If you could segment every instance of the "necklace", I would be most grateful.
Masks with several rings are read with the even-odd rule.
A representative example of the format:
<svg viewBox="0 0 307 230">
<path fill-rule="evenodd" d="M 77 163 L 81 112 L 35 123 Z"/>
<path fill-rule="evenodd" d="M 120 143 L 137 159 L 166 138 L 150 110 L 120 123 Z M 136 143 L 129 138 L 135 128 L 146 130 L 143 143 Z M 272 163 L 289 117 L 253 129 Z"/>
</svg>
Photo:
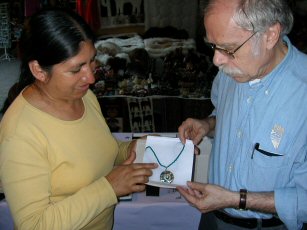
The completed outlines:
<svg viewBox="0 0 307 230">
<path fill-rule="evenodd" d="M 154 155 L 158 163 L 161 167 L 165 168 L 165 169 L 160 175 L 160 181 L 166 183 L 172 183 L 174 179 L 174 175 L 171 171 L 167 170 L 168 168 L 176 162 L 181 155 L 184 150 L 185 146 L 184 144 L 180 152 L 174 160 L 169 164 L 167 166 L 161 163 L 155 152 L 150 145 L 145 148 L 145 152 L 148 149 L 150 149 Z"/>
</svg>

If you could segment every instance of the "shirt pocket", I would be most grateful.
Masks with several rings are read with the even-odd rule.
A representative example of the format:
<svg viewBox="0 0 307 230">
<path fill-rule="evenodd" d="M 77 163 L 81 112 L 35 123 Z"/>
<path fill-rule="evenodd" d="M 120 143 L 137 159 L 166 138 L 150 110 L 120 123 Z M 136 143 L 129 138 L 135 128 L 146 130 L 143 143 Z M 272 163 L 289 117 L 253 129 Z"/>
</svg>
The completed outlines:
<svg viewBox="0 0 307 230">
<path fill-rule="evenodd" d="M 258 167 L 267 168 L 278 168 L 286 166 L 288 162 L 287 161 L 287 155 L 284 153 L 286 152 L 278 151 L 278 153 L 274 147 L 267 146 L 265 145 L 261 145 L 261 143 L 256 143 L 251 156 L 253 164 L 257 165 Z"/>
</svg>

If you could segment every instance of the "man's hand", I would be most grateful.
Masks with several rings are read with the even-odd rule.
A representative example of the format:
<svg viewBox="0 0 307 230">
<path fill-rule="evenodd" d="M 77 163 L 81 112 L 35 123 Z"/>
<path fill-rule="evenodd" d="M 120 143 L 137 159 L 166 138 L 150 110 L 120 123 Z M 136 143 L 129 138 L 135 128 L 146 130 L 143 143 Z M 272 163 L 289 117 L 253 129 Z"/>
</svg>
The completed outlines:
<svg viewBox="0 0 307 230">
<path fill-rule="evenodd" d="M 180 186 L 177 187 L 177 189 L 182 196 L 193 206 L 203 213 L 206 213 L 211 211 L 220 209 L 228 207 L 229 208 L 237 208 L 239 203 L 239 193 L 230 191 L 216 185 L 198 183 L 194 182 L 188 182 L 188 188 Z"/>
<path fill-rule="evenodd" d="M 203 120 L 188 118 L 182 123 L 178 129 L 179 138 L 184 145 L 187 138 L 188 139 L 192 140 L 194 145 L 198 145 L 201 141 L 203 137 L 209 134 L 215 126 L 215 118 L 208 118 Z"/>
</svg>

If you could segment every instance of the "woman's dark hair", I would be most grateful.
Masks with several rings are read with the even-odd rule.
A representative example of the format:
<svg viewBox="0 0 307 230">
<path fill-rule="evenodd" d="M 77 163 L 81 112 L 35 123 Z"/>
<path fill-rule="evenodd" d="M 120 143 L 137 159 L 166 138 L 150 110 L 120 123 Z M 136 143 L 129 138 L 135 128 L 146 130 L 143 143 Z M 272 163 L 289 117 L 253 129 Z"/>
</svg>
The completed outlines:
<svg viewBox="0 0 307 230">
<path fill-rule="evenodd" d="M 29 68 L 28 63 L 33 60 L 37 60 L 41 67 L 47 71 L 51 70 L 53 65 L 60 63 L 76 55 L 80 49 L 80 42 L 82 41 L 89 40 L 95 43 L 95 38 L 94 34 L 84 19 L 75 12 L 63 9 L 44 9 L 31 16 L 25 23 L 20 40 L 19 47 L 20 51 L 21 65 L 20 77 L 18 83 L 14 87 L 13 94 L 8 97 L 1 112 L 5 112 L 7 108 L 20 92 L 28 85 L 32 84 L 35 80 Z"/>
</svg>

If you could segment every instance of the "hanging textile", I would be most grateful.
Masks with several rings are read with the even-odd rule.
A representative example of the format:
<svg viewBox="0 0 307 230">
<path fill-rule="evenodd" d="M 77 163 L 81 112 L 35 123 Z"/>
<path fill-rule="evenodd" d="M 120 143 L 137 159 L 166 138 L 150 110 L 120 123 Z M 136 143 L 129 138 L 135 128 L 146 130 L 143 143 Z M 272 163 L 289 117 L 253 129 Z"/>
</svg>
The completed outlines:
<svg viewBox="0 0 307 230">
<path fill-rule="evenodd" d="M 93 31 L 97 31 L 100 27 L 100 17 L 99 4 L 99 0 L 89 0 L 87 1 L 86 10 L 85 19 L 87 22 L 91 27 Z"/>
<path fill-rule="evenodd" d="M 155 132 L 154 116 L 153 111 L 153 105 L 152 98 L 146 98 L 128 97 L 127 99 L 129 115 L 131 132 L 139 133 L 142 132 Z"/>
<path fill-rule="evenodd" d="M 83 17 L 85 17 L 85 5 L 83 4 L 83 0 L 77 0 L 76 3 L 76 10 L 79 15 Z"/>
</svg>

